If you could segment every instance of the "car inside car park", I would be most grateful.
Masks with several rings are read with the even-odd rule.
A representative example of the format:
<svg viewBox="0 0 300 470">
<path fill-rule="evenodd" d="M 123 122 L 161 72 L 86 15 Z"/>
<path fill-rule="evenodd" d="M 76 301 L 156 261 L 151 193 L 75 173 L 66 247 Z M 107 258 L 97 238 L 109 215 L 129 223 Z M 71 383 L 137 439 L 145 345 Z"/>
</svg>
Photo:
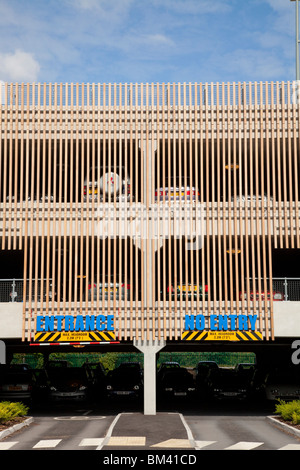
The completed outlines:
<svg viewBox="0 0 300 470">
<path fill-rule="evenodd" d="M 159 398 L 163 400 L 167 399 L 180 398 L 195 398 L 195 394 L 196 390 L 195 382 L 192 374 L 186 368 L 182 367 L 172 367 L 166 369 L 162 375 L 158 377 L 157 386 L 157 390 Z"/>
<path fill-rule="evenodd" d="M 88 284 L 88 300 L 97 300 L 97 296 L 101 300 L 108 300 L 108 299 L 112 300 L 116 299 L 117 300 L 130 300 L 131 286 L 129 283 L 122 282 L 118 282 L 114 283 L 113 277 L 109 278 L 106 276 L 105 282 L 94 283 L 93 286 L 90 284 Z"/>
<path fill-rule="evenodd" d="M 55 367 L 51 368 L 48 368 L 47 371 L 51 385 L 49 398 L 51 402 L 71 401 L 84 402 L 91 399 L 94 385 L 93 381 L 88 375 L 87 371 L 82 367 Z"/>
<path fill-rule="evenodd" d="M 287 401 L 300 400 L 300 376 L 299 369 L 295 367 L 285 368 L 286 369 L 279 368 L 275 368 L 267 373 L 264 380 L 263 387 L 266 400 L 273 402 L 280 400 Z"/>
<path fill-rule="evenodd" d="M 154 194 L 156 203 L 161 202 L 170 202 L 168 201 L 174 202 L 179 201 L 183 203 L 186 202 L 194 202 L 200 200 L 200 192 L 193 186 L 188 181 L 187 184 L 181 183 L 174 181 L 172 177 L 170 180 L 170 185 L 167 184 L 163 185 L 156 189 Z"/>
<path fill-rule="evenodd" d="M 107 398 L 121 397 L 136 398 L 141 399 L 143 392 L 143 372 L 141 367 L 138 362 L 122 362 L 118 367 L 113 370 L 108 372 L 107 377 Z"/>
<path fill-rule="evenodd" d="M 190 283 L 189 283 L 181 285 L 177 285 L 176 288 L 172 286 L 167 287 L 167 296 L 168 298 L 171 292 L 171 298 L 173 301 L 176 297 L 176 299 L 189 300 L 193 298 L 195 301 L 198 297 L 200 301 L 204 298 L 207 298 L 208 294 L 208 285 L 203 285 L 205 286 L 195 284 L 193 285 Z M 204 291 L 204 296 L 203 294 Z"/>
<path fill-rule="evenodd" d="M 247 291 L 244 292 L 244 295 L 241 291 L 239 295 L 240 299 L 241 300 L 245 300 L 256 301 L 254 300 L 260 301 L 258 300 L 265 301 L 270 301 L 271 297 L 271 293 L 268 290 L 266 294 L 263 289 L 262 291 L 257 290 L 255 291 L 251 290 L 248 295 Z M 283 293 L 279 291 L 273 290 L 272 295 L 273 301 L 283 301 L 284 297 Z"/>
<path fill-rule="evenodd" d="M 21 401 L 27 404 L 31 404 L 33 401 L 37 401 L 47 396 L 48 388 L 48 384 L 43 381 L 35 371 L 25 364 L 15 364 L 9 365 L 0 364 L 0 401 Z"/>
<path fill-rule="evenodd" d="M 250 388 L 249 390 L 250 384 L 248 378 L 238 373 L 234 369 L 228 368 L 219 368 L 212 372 L 209 378 L 210 397 L 216 400 L 234 399 L 241 400 L 245 400 L 249 398 Z"/>
<path fill-rule="evenodd" d="M 83 194 L 84 202 L 90 201 L 105 202 L 122 202 L 129 201 L 131 196 L 130 195 L 131 190 L 129 177 L 125 167 L 119 168 L 115 168 L 112 163 L 111 167 L 107 166 L 104 168 L 95 167 L 94 172 L 91 168 L 89 176 L 84 182 Z"/>
<path fill-rule="evenodd" d="M 178 362 L 172 361 L 166 361 L 161 363 L 157 371 L 157 383 L 159 383 L 164 375 L 164 374 L 170 370 L 181 368 Z"/>
</svg>

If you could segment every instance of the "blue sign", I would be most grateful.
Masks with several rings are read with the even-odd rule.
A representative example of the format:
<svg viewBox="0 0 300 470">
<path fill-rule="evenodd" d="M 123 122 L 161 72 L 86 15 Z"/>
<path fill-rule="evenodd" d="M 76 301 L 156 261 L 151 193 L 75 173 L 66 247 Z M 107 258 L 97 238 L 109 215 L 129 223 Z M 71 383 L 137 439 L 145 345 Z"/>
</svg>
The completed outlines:
<svg viewBox="0 0 300 470">
<path fill-rule="evenodd" d="M 211 331 L 229 331 L 227 330 L 236 331 L 247 331 L 249 330 L 254 331 L 258 315 L 238 315 L 234 314 L 226 315 L 216 315 L 214 314 L 207 317 L 208 325 L 206 325 L 206 320 L 203 314 L 197 315 L 185 315 L 185 330 L 194 330 L 203 331 L 206 327 Z"/>
<path fill-rule="evenodd" d="M 62 315 L 42 316 L 38 315 L 36 325 L 36 332 L 60 331 L 71 332 L 75 331 L 76 332 L 85 331 L 83 332 L 92 331 L 104 331 L 102 330 L 110 331 L 114 330 L 114 315 L 85 315 L 87 316 L 81 315 L 74 316 L 70 315 Z"/>
</svg>

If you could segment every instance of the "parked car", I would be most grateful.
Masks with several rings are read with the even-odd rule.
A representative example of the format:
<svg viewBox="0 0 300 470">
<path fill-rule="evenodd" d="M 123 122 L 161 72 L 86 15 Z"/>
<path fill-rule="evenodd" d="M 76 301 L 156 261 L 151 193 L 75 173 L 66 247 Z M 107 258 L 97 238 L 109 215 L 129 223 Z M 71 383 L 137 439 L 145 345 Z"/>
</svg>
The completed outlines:
<svg viewBox="0 0 300 470">
<path fill-rule="evenodd" d="M 51 385 L 50 400 L 54 402 L 65 401 L 87 401 L 91 396 L 91 390 L 94 384 L 89 379 L 88 375 L 83 367 L 55 367 L 47 369 Z"/>
<path fill-rule="evenodd" d="M 31 404 L 38 390 L 37 380 L 32 369 L 25 367 L 22 365 L 17 364 L 15 365 L 0 365 L 0 401 L 18 401 Z"/>
<path fill-rule="evenodd" d="M 204 298 L 207 298 L 208 294 L 208 285 L 193 285 L 189 283 L 186 284 L 180 285 L 179 286 L 178 284 L 176 288 L 171 285 L 172 286 L 167 287 L 167 299 L 169 296 L 170 291 L 171 293 L 171 298 L 173 301 L 176 297 L 178 299 L 182 298 L 184 300 L 189 300 L 192 298 L 196 299 L 199 298 L 200 300 L 203 299 L 203 290 L 204 292 Z"/>
<path fill-rule="evenodd" d="M 282 400 L 285 401 L 300 400 L 300 376 L 298 368 L 279 368 L 271 371 L 267 374 L 263 386 L 266 399 L 270 401 Z"/>
<path fill-rule="evenodd" d="M 13 195 L 9 196 L 7 196 L 6 201 L 9 202 L 9 201 L 14 202 L 18 202 L 18 203 L 22 201 L 22 202 L 31 201 L 31 195 L 26 198 L 21 196 L 19 193 L 17 196 Z M 51 195 L 49 196 L 47 195 L 39 197 L 39 199 L 36 195 L 33 197 L 33 201 L 35 201 L 39 200 L 40 203 L 45 202 L 53 202 L 54 200 L 53 196 Z"/>
<path fill-rule="evenodd" d="M 117 368 L 112 371 L 108 372 L 107 377 L 107 386 L 106 386 L 108 398 L 119 397 L 138 398 L 138 399 L 142 397 L 143 389 L 143 377 L 142 370 L 139 364 L 134 362 L 120 364 Z"/>
<path fill-rule="evenodd" d="M 249 294 L 249 300 L 252 301 L 257 300 L 258 302 L 259 298 L 262 301 L 268 301 L 272 298 L 271 297 L 270 291 L 267 291 L 267 295 L 262 289 L 260 293 L 257 289 L 255 294 L 253 290 L 251 290 Z M 283 301 L 284 297 L 283 293 L 279 291 L 273 290 L 272 297 L 273 297 L 273 301 Z M 248 295 L 245 289 L 244 294 L 240 291 L 239 296 L 240 300 L 246 300 L 248 299 Z"/>
<path fill-rule="evenodd" d="M 256 368 L 256 365 L 253 363 L 237 363 L 235 367 L 235 371 L 239 374 L 243 374 L 245 375 L 252 376 Z"/>
<path fill-rule="evenodd" d="M 160 364 L 159 370 L 166 368 L 168 369 L 171 368 L 180 368 L 180 364 L 178 362 L 174 361 L 165 361 Z"/>
<path fill-rule="evenodd" d="M 229 399 L 233 399 L 244 400 L 249 398 L 250 386 L 249 380 L 246 378 L 236 373 L 234 369 L 219 368 L 218 370 L 214 370 L 210 375 L 209 384 L 210 394 L 212 398 L 218 400 Z"/>
<path fill-rule="evenodd" d="M 118 301 L 119 300 L 130 300 L 130 296 L 131 288 L 130 284 L 123 282 L 119 283 L 119 282 L 113 283 L 113 277 L 110 278 L 106 277 L 105 283 L 99 282 L 99 284 L 95 283 L 92 285 L 88 283 L 88 300 L 97 300 L 97 288 L 99 292 L 99 300 L 108 300 L 109 297 L 111 301 L 115 299 L 114 298 Z"/>
<path fill-rule="evenodd" d="M 193 376 L 186 368 L 181 367 L 179 368 L 173 368 L 166 371 L 158 382 L 157 387 L 158 394 L 162 399 L 169 398 L 174 398 L 185 397 L 194 398 L 196 390 L 195 384 Z"/>
<path fill-rule="evenodd" d="M 101 167 L 98 172 L 98 167 L 95 168 L 94 177 L 94 184 L 92 183 L 93 175 L 92 171 L 90 169 L 89 180 L 86 178 L 84 182 L 83 194 L 84 202 L 89 201 L 107 202 L 108 200 L 122 202 L 130 200 L 130 195 L 131 189 L 129 176 L 127 174 L 125 167 L 120 168 L 115 168 L 113 164 L 112 164 L 110 169 L 107 165 L 104 171 Z"/>
<path fill-rule="evenodd" d="M 187 186 L 181 185 L 176 185 L 176 186 L 172 184 L 170 187 L 168 185 L 160 187 L 155 190 L 155 202 L 160 202 L 158 201 L 165 202 L 172 201 L 193 202 L 200 199 L 200 192 L 194 187 Z"/>
<path fill-rule="evenodd" d="M 159 367 L 158 372 L 163 371 L 170 369 L 176 368 L 180 368 L 180 364 L 178 362 L 174 361 L 164 361 L 166 362 L 162 362 Z"/>
<path fill-rule="evenodd" d="M 157 380 L 160 380 L 161 378 L 167 371 L 180 368 L 180 366 L 178 362 L 172 361 L 168 361 L 161 363 L 161 364 L 157 372 Z"/>
</svg>

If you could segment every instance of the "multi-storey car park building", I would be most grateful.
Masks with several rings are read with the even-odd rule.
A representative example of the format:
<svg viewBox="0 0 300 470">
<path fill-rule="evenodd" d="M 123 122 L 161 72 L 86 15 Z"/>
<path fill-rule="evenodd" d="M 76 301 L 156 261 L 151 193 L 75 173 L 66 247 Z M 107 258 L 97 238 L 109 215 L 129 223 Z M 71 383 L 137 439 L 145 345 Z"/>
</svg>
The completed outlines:
<svg viewBox="0 0 300 470">
<path fill-rule="evenodd" d="M 145 414 L 155 413 L 155 357 L 160 350 L 229 350 L 255 351 L 259 361 L 291 356 L 291 343 L 300 336 L 300 300 L 299 105 L 297 83 L 108 84 L 3 84 L 1 93 L 0 202 L 1 206 L 0 229 L 0 337 L 8 353 L 16 351 L 37 351 L 47 353 L 80 343 L 94 351 L 136 350 L 144 353 Z"/>
</svg>

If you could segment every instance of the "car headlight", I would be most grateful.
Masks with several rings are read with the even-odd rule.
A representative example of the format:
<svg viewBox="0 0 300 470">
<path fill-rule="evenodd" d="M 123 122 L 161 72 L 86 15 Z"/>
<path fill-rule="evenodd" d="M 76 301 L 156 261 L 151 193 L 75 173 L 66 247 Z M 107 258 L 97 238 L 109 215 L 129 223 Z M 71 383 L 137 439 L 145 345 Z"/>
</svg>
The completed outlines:
<svg viewBox="0 0 300 470">
<path fill-rule="evenodd" d="M 132 388 L 135 390 L 139 390 L 139 385 L 136 385 Z"/>
<path fill-rule="evenodd" d="M 272 388 L 271 393 L 277 393 L 280 391 L 277 389 L 273 389 Z"/>
<path fill-rule="evenodd" d="M 172 391 L 174 389 L 172 388 L 165 388 L 165 391 Z"/>
<path fill-rule="evenodd" d="M 50 389 L 52 391 L 57 391 L 57 389 L 53 386 L 51 386 Z"/>
<path fill-rule="evenodd" d="M 112 390 L 112 386 L 111 385 L 107 385 L 106 389 L 107 387 L 107 390 Z"/>
<path fill-rule="evenodd" d="M 83 385 L 79 387 L 79 390 L 82 391 L 86 389 L 86 386 L 83 386 Z"/>
<path fill-rule="evenodd" d="M 188 391 L 191 391 L 189 392 L 194 391 L 195 391 L 195 388 L 194 387 L 190 387 L 189 389 L 188 387 Z"/>
</svg>

